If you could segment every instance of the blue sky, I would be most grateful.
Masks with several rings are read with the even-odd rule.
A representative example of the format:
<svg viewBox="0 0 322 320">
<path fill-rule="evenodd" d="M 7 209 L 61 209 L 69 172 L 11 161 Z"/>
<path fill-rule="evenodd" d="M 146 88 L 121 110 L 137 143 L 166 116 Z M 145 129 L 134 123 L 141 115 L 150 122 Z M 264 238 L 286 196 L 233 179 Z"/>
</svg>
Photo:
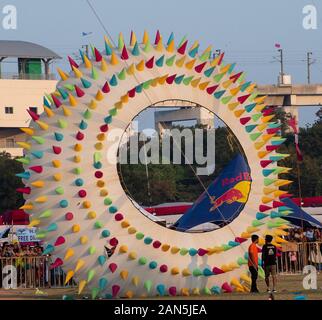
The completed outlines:
<svg viewBox="0 0 322 320">
<path fill-rule="evenodd" d="M 246 71 L 247 78 L 261 84 L 270 83 L 276 83 L 280 65 L 272 58 L 277 55 L 274 43 L 281 43 L 285 53 L 285 72 L 291 74 L 293 83 L 302 83 L 306 81 L 306 52 L 311 51 L 316 62 L 312 67 L 312 82 L 322 82 L 322 2 L 317 0 L 272 0 L 268 1 L 248 0 L 239 1 L 235 0 L 205 0 L 201 1 L 183 0 L 135 0 L 112 1 L 108 0 L 91 0 L 101 17 L 107 29 L 115 40 L 121 30 L 127 39 L 132 28 L 140 38 L 146 28 L 153 36 L 158 28 L 166 39 L 173 30 L 178 41 L 185 35 L 192 41 L 199 40 L 203 48 L 211 44 L 217 49 L 226 51 L 226 60 L 237 62 L 240 70 Z M 104 31 L 91 11 L 85 0 L 27 0 L 0 0 L 0 23 L 3 17 L 2 8 L 8 4 L 16 5 L 18 13 L 18 30 L 5 30 L 0 26 L 0 39 L 32 41 L 46 46 L 64 57 L 78 50 L 83 44 L 90 43 L 102 48 Z M 303 6 L 313 3 L 317 8 L 318 26 L 317 30 L 305 30 L 302 25 L 303 16 L 302 12 Z M 307 109 L 300 114 L 301 125 L 314 121 L 313 110 Z M 58 65 L 67 69 L 68 65 L 64 59 Z M 82 31 L 94 33 L 88 37 L 82 37 Z"/>
</svg>

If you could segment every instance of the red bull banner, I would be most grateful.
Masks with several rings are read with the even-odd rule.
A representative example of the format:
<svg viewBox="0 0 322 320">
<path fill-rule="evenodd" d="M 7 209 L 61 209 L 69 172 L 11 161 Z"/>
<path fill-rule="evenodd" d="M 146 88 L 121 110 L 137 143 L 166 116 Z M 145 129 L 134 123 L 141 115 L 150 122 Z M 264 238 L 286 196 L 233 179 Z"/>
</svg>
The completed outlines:
<svg viewBox="0 0 322 320">
<path fill-rule="evenodd" d="M 242 155 L 237 155 L 223 170 L 221 173 L 208 188 L 197 200 L 191 208 L 175 223 L 174 227 L 179 231 L 185 231 L 207 222 L 213 223 L 219 226 L 223 226 L 229 223 L 238 216 L 244 207 L 247 201 L 251 183 L 250 171 L 247 163 Z"/>
</svg>

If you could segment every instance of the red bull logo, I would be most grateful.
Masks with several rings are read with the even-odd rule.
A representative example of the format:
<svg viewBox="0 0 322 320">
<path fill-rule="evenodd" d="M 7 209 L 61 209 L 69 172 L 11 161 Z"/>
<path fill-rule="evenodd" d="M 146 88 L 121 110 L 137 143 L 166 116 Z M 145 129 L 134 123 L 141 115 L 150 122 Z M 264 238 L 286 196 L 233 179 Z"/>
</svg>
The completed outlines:
<svg viewBox="0 0 322 320">
<path fill-rule="evenodd" d="M 234 184 L 238 182 L 245 181 L 251 181 L 251 177 L 249 172 L 241 172 L 238 176 L 231 178 L 225 178 L 221 180 L 221 183 L 223 187 L 231 184 Z"/>
<path fill-rule="evenodd" d="M 217 198 L 213 196 L 211 198 L 211 202 L 213 205 L 210 209 L 209 211 L 211 212 L 215 210 L 219 207 L 223 205 L 224 203 L 231 204 L 234 202 L 246 203 L 248 196 L 250 188 L 250 181 L 242 181 L 238 183 L 237 183 L 234 187 L 230 189 L 223 194 Z"/>
</svg>

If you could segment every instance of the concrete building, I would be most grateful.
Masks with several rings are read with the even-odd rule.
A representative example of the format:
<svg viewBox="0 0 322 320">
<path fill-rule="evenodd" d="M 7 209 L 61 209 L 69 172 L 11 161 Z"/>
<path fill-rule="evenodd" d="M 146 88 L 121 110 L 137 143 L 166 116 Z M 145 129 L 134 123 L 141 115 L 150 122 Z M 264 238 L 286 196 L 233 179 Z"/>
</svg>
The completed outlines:
<svg viewBox="0 0 322 320">
<path fill-rule="evenodd" d="M 54 91 L 57 83 L 54 75 L 50 73 L 50 63 L 61 58 L 56 53 L 42 46 L 32 43 L 20 41 L 10 41 L 0 40 L 0 152 L 5 152 L 9 153 L 14 157 L 23 155 L 23 150 L 17 147 L 16 142 L 25 140 L 25 135 L 18 129 L 21 127 L 28 127 L 30 123 L 30 117 L 26 111 L 29 107 L 40 115 L 43 111 L 43 95 Z"/>
<path fill-rule="evenodd" d="M 204 108 L 202 108 L 194 103 L 186 101 L 174 100 L 166 101 L 153 105 L 153 107 L 160 108 L 174 108 L 174 110 L 157 111 L 154 115 L 155 117 L 155 128 L 161 136 L 166 129 L 171 129 L 174 122 L 178 122 L 196 120 L 197 124 L 209 129 L 213 128 L 215 124 L 215 117 L 213 113 Z"/>
</svg>

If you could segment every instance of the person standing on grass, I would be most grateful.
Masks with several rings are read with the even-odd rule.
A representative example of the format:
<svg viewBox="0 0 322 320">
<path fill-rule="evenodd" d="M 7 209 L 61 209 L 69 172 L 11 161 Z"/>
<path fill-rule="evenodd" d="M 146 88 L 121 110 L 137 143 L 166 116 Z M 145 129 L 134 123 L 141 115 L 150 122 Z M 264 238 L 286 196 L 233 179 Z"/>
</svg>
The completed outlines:
<svg viewBox="0 0 322 320">
<path fill-rule="evenodd" d="M 253 293 L 258 293 L 259 291 L 257 287 L 258 269 L 258 249 L 257 244 L 259 239 L 258 235 L 252 235 L 251 239 L 252 241 L 251 245 L 249 246 L 248 253 L 248 262 L 249 270 L 251 274 L 251 288 L 250 292 Z"/>
<path fill-rule="evenodd" d="M 277 278 L 276 280 L 277 268 L 277 264 L 276 260 L 277 254 L 277 250 L 275 246 L 271 243 L 273 239 L 274 238 L 270 235 L 266 235 L 265 240 L 265 244 L 262 248 L 262 260 L 263 268 L 265 272 L 265 280 L 267 287 L 267 292 L 272 293 L 270 292 L 276 293 L 276 286 Z M 273 289 L 271 292 L 270 287 L 270 282 L 269 278 L 271 274 L 272 278 L 273 284 Z"/>
</svg>

